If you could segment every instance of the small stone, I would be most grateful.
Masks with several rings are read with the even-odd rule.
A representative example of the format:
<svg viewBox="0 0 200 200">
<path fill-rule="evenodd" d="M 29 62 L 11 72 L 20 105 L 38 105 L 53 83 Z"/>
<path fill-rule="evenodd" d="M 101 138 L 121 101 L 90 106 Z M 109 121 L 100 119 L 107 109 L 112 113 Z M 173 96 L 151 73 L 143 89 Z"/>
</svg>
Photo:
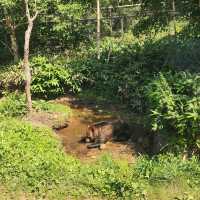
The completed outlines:
<svg viewBox="0 0 200 200">
<path fill-rule="evenodd" d="M 85 140 L 86 143 L 89 143 L 90 141 L 89 137 L 88 139 L 87 137 Z"/>
<path fill-rule="evenodd" d="M 100 150 L 104 150 L 106 148 L 106 144 L 101 144 L 99 148 Z"/>
<path fill-rule="evenodd" d="M 96 156 L 92 155 L 94 156 L 91 156 L 91 159 L 96 159 Z"/>
</svg>

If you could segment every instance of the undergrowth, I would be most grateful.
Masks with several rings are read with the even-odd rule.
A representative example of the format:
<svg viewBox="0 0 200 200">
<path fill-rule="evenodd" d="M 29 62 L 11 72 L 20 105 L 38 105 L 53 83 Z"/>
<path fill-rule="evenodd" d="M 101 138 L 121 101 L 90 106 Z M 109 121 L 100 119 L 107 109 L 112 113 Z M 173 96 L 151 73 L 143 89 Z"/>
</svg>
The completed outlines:
<svg viewBox="0 0 200 200">
<path fill-rule="evenodd" d="M 16 117 L 23 117 L 28 112 L 27 109 L 25 97 L 26 96 L 18 93 L 8 93 L 1 99 L 0 100 L 0 114 L 1 114 L 5 116 Z M 70 108 L 68 106 L 47 101 L 39 99 L 37 100 L 33 100 L 33 109 L 38 112 L 58 113 L 59 113 L 68 117 L 70 116 L 71 112 Z"/>
<path fill-rule="evenodd" d="M 13 192 L 21 191 L 37 197 L 36 199 L 42 198 L 51 199 L 64 199 L 68 198 L 73 199 L 91 198 L 118 199 L 155 200 L 150 198 L 157 194 L 158 190 L 163 191 L 163 185 L 174 185 L 178 188 L 176 194 L 171 194 L 170 197 L 182 199 L 181 192 L 184 189 L 186 193 L 184 197 L 189 195 L 198 200 L 198 189 L 200 186 L 200 173 L 199 160 L 195 157 L 185 161 L 178 157 L 171 154 L 157 156 L 152 158 L 144 157 L 140 157 L 135 163 L 130 165 L 125 161 L 121 161 L 113 160 L 110 155 L 105 155 L 95 163 L 86 164 L 81 162 L 70 156 L 65 154 L 60 144 L 49 128 L 36 127 L 31 124 L 18 119 L 13 118 L 0 115 L 0 180 L 3 187 L 8 188 Z M 35 106 L 39 109 L 59 111 L 62 107 L 54 108 L 42 101 L 38 101 Z M 193 192 L 189 189 L 193 187 Z"/>
<path fill-rule="evenodd" d="M 34 127 L 30 124 L 25 122 L 10 118 L 6 118 L 1 116 L 0 129 L 0 142 L 0 162 L 1 168 L 0 175 L 1 183 L 9 184 L 13 187 L 21 185 L 25 190 L 36 193 L 41 196 L 49 190 L 53 190 L 57 185 L 63 185 L 76 184 L 74 178 L 74 174 L 78 173 L 80 163 L 73 158 L 69 156 L 65 156 L 58 141 L 54 137 L 51 131 L 47 129 L 43 128 Z"/>
<path fill-rule="evenodd" d="M 129 166 L 127 162 L 113 160 L 110 155 L 105 155 L 95 163 L 84 164 L 68 155 L 65 154 L 60 144 L 49 128 L 35 127 L 31 124 L 11 117 L 5 112 L 1 111 L 0 120 L 0 180 L 3 187 L 10 190 L 9 194 L 20 191 L 23 193 L 27 193 L 36 198 L 57 199 L 66 199 L 66 197 L 77 199 L 92 197 L 93 198 L 116 199 L 128 199 L 145 200 L 157 193 L 158 187 L 162 192 L 164 183 L 169 186 L 175 184 L 177 188 L 177 193 L 169 197 L 181 197 L 181 192 L 183 188 L 182 184 L 184 183 L 184 190 L 194 197 L 198 200 L 198 189 L 200 186 L 200 175 L 199 160 L 193 156 L 190 160 L 183 161 L 182 159 L 171 154 L 157 156 L 151 159 L 147 157 L 141 157 L 133 164 Z M 10 110 L 11 116 L 20 116 L 22 112 L 21 106 L 24 105 L 23 97 L 16 94 L 10 94 L 2 99 L 4 107 L 0 105 L 1 110 Z M 58 106 L 41 100 L 34 102 L 34 107 L 40 110 L 59 112 L 63 112 L 63 106 Z M 6 99 L 8 101 L 6 105 L 10 105 L 10 107 L 5 106 Z M 190 187 L 194 189 L 192 193 Z"/>
<path fill-rule="evenodd" d="M 181 196 L 182 187 L 180 183 L 184 183 L 185 193 L 193 197 L 197 197 L 195 200 L 198 200 L 198 190 L 200 186 L 200 173 L 199 160 L 194 157 L 187 161 L 183 161 L 182 159 L 171 154 L 162 156 L 158 156 L 152 159 L 145 157 L 140 157 L 134 164 L 130 165 L 126 162 L 113 160 L 110 155 L 105 155 L 95 163 L 84 164 L 68 155 L 64 154 L 61 145 L 49 129 L 35 127 L 28 123 L 11 118 L 7 118 L 0 116 L 0 166 L 1 164 L 0 177 L 1 183 L 6 187 L 10 187 L 10 191 L 23 191 L 30 194 L 38 199 L 40 198 L 53 199 L 66 199 L 66 197 L 72 199 L 91 198 L 116 199 L 129 199 L 144 200 L 148 199 L 153 200 L 148 196 L 156 193 L 160 189 L 161 191 L 164 185 L 176 185 L 178 192 L 174 194 L 169 195 L 175 199 Z M 193 188 L 193 192 L 189 193 L 191 187 Z M 191 198 L 185 198 L 188 200 Z"/>
<path fill-rule="evenodd" d="M 172 149 L 177 152 L 181 152 L 185 151 L 190 157 L 193 154 L 199 155 L 200 147 L 200 136 L 199 132 L 200 116 L 200 89 L 200 77 L 199 73 L 191 73 L 187 71 L 174 72 L 168 71 L 170 72 L 161 73 L 153 80 L 149 83 L 146 91 L 150 109 L 149 116 L 151 124 L 153 131 L 158 131 L 163 134 L 168 136 L 169 144 L 171 145 L 170 149 Z"/>
</svg>

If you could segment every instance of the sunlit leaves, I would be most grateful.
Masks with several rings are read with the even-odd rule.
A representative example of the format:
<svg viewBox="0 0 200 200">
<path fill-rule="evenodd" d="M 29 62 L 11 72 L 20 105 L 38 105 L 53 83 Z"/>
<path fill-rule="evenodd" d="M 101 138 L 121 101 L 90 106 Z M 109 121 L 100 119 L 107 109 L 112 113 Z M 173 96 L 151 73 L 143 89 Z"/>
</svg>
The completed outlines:
<svg viewBox="0 0 200 200">
<path fill-rule="evenodd" d="M 179 72 L 174 74 L 170 73 L 166 74 L 165 75 L 161 74 L 154 80 L 149 85 L 147 95 L 151 106 L 151 117 L 152 129 L 155 131 L 161 131 L 165 130 L 170 134 L 175 131 L 177 135 L 177 140 L 176 142 L 180 145 L 189 147 L 193 149 L 199 148 L 199 139 L 200 135 L 199 131 L 200 125 L 200 102 L 199 87 L 200 89 L 199 75 L 197 74 L 195 75 L 188 72 Z"/>
</svg>

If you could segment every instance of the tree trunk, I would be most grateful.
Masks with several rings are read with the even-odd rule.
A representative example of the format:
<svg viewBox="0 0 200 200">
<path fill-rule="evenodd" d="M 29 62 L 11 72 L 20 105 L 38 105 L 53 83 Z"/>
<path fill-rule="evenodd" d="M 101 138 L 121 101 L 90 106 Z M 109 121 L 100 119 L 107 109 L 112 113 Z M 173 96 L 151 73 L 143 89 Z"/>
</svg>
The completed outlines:
<svg viewBox="0 0 200 200">
<path fill-rule="evenodd" d="M 176 34 L 176 7 L 175 0 L 172 0 L 172 13 L 173 27 L 173 31 L 172 35 L 175 36 Z"/>
<path fill-rule="evenodd" d="M 97 0 L 97 58 L 99 61 L 100 57 L 100 38 L 101 34 L 100 36 L 101 32 L 100 34 L 100 28 L 101 22 L 100 21 L 101 19 L 100 14 L 101 16 L 100 5 L 100 0 Z"/>
<path fill-rule="evenodd" d="M 109 19 L 110 28 L 110 35 L 112 36 L 113 29 L 112 26 L 112 8 L 113 10 L 112 6 L 109 6 L 109 11 L 108 9 L 109 12 L 110 21 Z"/>
<path fill-rule="evenodd" d="M 125 34 L 124 33 L 124 18 L 123 15 L 120 19 L 121 29 L 121 35 Z"/>
<path fill-rule="evenodd" d="M 18 47 L 16 35 L 16 28 L 12 19 L 8 14 L 7 10 L 5 9 L 4 8 L 5 20 L 5 24 L 9 32 L 11 42 L 11 46 L 12 52 L 14 58 L 14 62 L 17 62 L 19 60 L 19 56 Z"/>
<path fill-rule="evenodd" d="M 17 40 L 16 36 L 15 29 L 11 29 L 10 37 L 11 41 L 11 48 L 13 53 L 14 61 L 14 62 L 18 62 L 19 60 L 19 56 L 18 47 Z"/>
<path fill-rule="evenodd" d="M 32 20 L 28 22 L 28 27 L 25 33 L 25 37 L 24 52 L 24 58 L 23 62 L 25 73 L 25 88 L 27 103 L 27 107 L 29 112 L 33 111 L 32 110 L 32 106 L 31 93 L 31 71 L 29 61 L 29 51 L 30 39 L 33 26 L 33 22 Z"/>
<path fill-rule="evenodd" d="M 25 33 L 24 53 L 24 58 L 23 63 L 25 75 L 25 89 L 27 104 L 27 108 L 30 113 L 32 111 L 32 107 L 31 90 L 31 71 L 29 61 L 29 53 L 30 39 L 33 27 L 33 23 L 34 21 L 37 17 L 39 13 L 37 9 L 33 17 L 31 17 L 29 9 L 29 0 L 24 0 L 25 5 L 26 9 L 26 16 L 28 21 L 28 25 L 27 29 Z"/>
</svg>

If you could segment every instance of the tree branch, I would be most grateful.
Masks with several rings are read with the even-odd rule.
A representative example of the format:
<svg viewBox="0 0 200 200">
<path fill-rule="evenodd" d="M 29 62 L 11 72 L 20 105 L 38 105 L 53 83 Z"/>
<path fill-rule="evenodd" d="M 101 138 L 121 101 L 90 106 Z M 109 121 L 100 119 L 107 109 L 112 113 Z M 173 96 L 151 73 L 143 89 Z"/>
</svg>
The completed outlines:
<svg viewBox="0 0 200 200">
<path fill-rule="evenodd" d="M 31 21 L 33 22 L 37 17 L 39 13 L 40 12 L 36 10 L 34 16 L 32 16 L 30 15 L 29 6 L 28 4 L 29 0 L 24 0 L 25 2 L 26 10 L 26 14 L 28 21 L 32 22 Z"/>
<path fill-rule="evenodd" d="M 39 11 L 36 11 L 35 15 L 30 19 L 33 21 L 37 18 L 37 17 L 39 13 Z"/>
<path fill-rule="evenodd" d="M 30 1 L 28 0 L 24 0 L 26 9 L 26 15 L 29 21 L 31 20 L 29 8 L 28 2 Z"/>
</svg>

